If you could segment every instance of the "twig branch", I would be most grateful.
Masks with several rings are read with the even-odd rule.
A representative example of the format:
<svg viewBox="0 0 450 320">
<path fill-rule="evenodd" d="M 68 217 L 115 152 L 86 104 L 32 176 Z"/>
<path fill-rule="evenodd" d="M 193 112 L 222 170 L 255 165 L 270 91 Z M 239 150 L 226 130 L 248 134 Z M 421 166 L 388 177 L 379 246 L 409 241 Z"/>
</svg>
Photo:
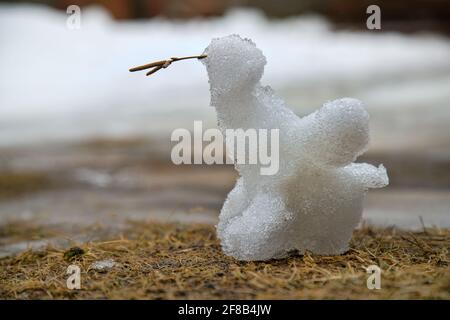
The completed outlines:
<svg viewBox="0 0 450 320">
<path fill-rule="evenodd" d="M 158 61 L 143 65 L 131 68 L 128 70 L 131 72 L 139 71 L 148 69 L 152 69 L 146 73 L 146 77 L 164 68 L 167 68 L 173 62 L 182 60 L 193 59 L 202 59 L 207 57 L 207 55 L 197 55 L 197 56 L 175 57 L 171 57 L 170 59 Z"/>
</svg>

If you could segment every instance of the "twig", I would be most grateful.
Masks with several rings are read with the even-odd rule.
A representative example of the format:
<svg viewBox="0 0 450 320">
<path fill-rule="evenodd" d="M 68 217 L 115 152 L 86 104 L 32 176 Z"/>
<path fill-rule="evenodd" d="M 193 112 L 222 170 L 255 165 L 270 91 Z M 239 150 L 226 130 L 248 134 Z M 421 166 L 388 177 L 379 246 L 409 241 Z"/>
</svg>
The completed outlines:
<svg viewBox="0 0 450 320">
<path fill-rule="evenodd" d="M 131 72 L 139 71 L 148 69 L 152 69 L 146 73 L 146 77 L 164 68 L 167 68 L 173 62 L 182 60 L 193 59 L 202 59 L 207 57 L 207 55 L 198 55 L 196 56 L 176 57 L 172 57 L 166 60 L 164 60 L 158 61 L 143 65 L 131 68 L 128 70 Z"/>
<path fill-rule="evenodd" d="M 423 229 L 423 232 L 426 233 L 427 233 L 427 230 L 425 225 L 424 220 L 422 216 L 419 216 L 419 218 L 421 225 Z"/>
</svg>

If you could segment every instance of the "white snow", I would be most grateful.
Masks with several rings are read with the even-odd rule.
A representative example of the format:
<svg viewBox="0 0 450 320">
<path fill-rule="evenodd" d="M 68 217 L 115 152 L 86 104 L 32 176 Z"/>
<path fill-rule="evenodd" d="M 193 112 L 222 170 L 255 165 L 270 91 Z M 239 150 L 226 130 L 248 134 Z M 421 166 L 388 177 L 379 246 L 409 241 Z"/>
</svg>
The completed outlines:
<svg viewBox="0 0 450 320">
<path fill-rule="evenodd" d="M 372 117 L 371 126 L 372 148 L 406 148 L 412 145 L 448 144 L 450 129 L 450 42 L 444 38 L 429 34 L 407 36 L 394 33 L 335 31 L 327 21 L 319 17 L 295 17 L 284 20 L 269 20 L 255 11 L 233 11 L 220 18 L 183 21 L 170 21 L 158 18 L 146 21 L 116 22 L 100 8 L 82 8 L 81 30 L 69 30 L 66 26 L 67 14 L 42 6 L 1 4 L 0 9 L 0 145 L 56 141 L 101 135 L 110 136 L 141 134 L 159 134 L 165 141 L 174 128 L 191 128 L 194 120 L 204 119 L 211 128 L 215 125 L 215 114 L 211 108 L 207 108 L 209 96 L 206 74 L 196 61 L 184 62 L 160 72 L 153 78 L 142 78 L 141 74 L 128 73 L 129 67 L 174 56 L 199 54 L 212 38 L 237 33 L 257 41 L 269 61 L 264 79 L 283 95 L 297 114 L 304 115 L 314 110 L 325 101 L 343 96 L 354 96 L 364 101 Z"/>
<path fill-rule="evenodd" d="M 105 260 L 101 260 L 95 261 L 90 265 L 90 269 L 93 269 L 100 272 L 104 272 L 112 268 L 118 264 L 112 259 L 107 259 Z"/>
<path fill-rule="evenodd" d="M 264 55 L 250 40 L 233 35 L 212 40 L 204 53 L 208 56 L 201 61 L 206 65 L 211 90 L 211 105 L 215 107 L 221 130 L 232 129 L 280 129 L 280 171 L 273 176 L 261 176 L 258 164 L 236 164 L 240 177 L 224 204 L 220 214 L 217 230 L 224 252 L 240 260 L 265 260 L 284 257 L 292 250 L 304 251 L 309 250 L 316 254 L 340 254 L 346 251 L 353 231 L 361 219 L 365 193 L 370 188 L 380 188 L 389 184 L 386 169 L 381 165 L 377 168 L 369 164 L 352 162 L 367 149 L 369 138 L 369 115 L 360 101 L 349 97 L 325 103 L 319 110 L 301 119 L 285 106 L 284 101 L 276 96 L 271 88 L 262 86 L 260 82 L 266 62 Z"/>
</svg>

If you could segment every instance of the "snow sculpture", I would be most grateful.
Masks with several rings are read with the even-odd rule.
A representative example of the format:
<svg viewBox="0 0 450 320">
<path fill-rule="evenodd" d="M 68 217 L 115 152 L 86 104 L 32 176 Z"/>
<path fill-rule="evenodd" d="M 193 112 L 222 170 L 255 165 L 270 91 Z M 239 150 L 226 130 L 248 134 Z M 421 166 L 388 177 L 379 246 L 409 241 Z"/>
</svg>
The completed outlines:
<svg viewBox="0 0 450 320">
<path fill-rule="evenodd" d="M 250 40 L 233 35 L 213 40 L 203 53 L 208 56 L 201 60 L 206 66 L 210 82 L 211 104 L 216 110 L 220 129 L 225 133 L 225 129 L 280 129 L 279 153 L 280 157 L 279 170 L 275 175 L 261 176 L 258 164 L 235 164 L 240 176 L 235 187 L 229 194 L 222 208 L 217 230 L 224 252 L 240 260 L 266 260 L 286 257 L 291 251 L 303 252 L 309 250 L 316 254 L 327 255 L 341 254 L 346 251 L 353 231 L 361 219 L 364 195 L 369 188 L 380 188 L 388 185 L 388 177 L 384 166 L 375 167 L 364 163 L 352 163 L 366 150 L 369 139 L 369 116 L 360 101 L 350 98 L 345 98 L 326 103 L 317 111 L 303 118 L 297 116 L 276 96 L 271 88 L 260 84 L 266 62 L 264 55 Z"/>
</svg>

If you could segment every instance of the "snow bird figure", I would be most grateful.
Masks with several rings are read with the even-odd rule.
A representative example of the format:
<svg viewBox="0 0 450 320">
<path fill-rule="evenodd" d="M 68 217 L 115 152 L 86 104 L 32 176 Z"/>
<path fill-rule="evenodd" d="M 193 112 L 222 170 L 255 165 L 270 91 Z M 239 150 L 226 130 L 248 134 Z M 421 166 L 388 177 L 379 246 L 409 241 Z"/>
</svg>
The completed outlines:
<svg viewBox="0 0 450 320">
<path fill-rule="evenodd" d="M 325 103 L 318 111 L 301 118 L 286 106 L 283 100 L 276 96 L 270 86 L 262 86 L 260 82 L 266 62 L 264 55 L 251 40 L 231 35 L 213 40 L 201 56 L 208 73 L 211 96 L 211 105 L 216 109 L 219 127 L 224 133 L 226 129 L 279 129 L 279 171 L 273 175 L 260 175 L 260 164 L 234 164 L 240 175 L 235 186 L 228 196 L 220 213 L 217 231 L 224 253 L 241 261 L 280 259 L 292 252 L 304 253 L 306 249 L 318 255 L 337 255 L 347 251 L 352 232 L 361 219 L 365 194 L 369 188 L 380 188 L 389 184 L 386 170 L 381 164 L 378 168 L 366 163 L 353 163 L 367 148 L 369 140 L 369 116 L 359 99 L 344 98 Z"/>
</svg>

